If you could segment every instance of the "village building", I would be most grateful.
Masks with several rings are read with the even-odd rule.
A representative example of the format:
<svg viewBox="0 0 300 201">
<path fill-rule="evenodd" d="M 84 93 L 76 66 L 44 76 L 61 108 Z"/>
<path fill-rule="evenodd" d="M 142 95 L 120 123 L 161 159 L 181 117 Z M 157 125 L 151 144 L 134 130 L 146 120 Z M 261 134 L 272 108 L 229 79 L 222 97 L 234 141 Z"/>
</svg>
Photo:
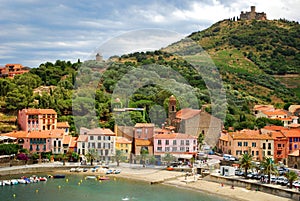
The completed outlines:
<svg viewBox="0 0 300 201">
<path fill-rule="evenodd" d="M 254 160 L 262 160 L 264 156 L 265 157 L 269 157 L 273 158 L 274 154 L 274 141 L 272 137 L 267 134 L 261 134 L 259 130 L 241 130 L 243 131 L 232 132 L 228 133 L 226 138 L 226 134 L 222 135 L 218 143 L 219 149 L 221 149 L 222 150 L 224 154 L 228 154 L 232 155 L 237 158 L 240 158 L 242 155 L 247 153 L 252 155 Z"/>
<path fill-rule="evenodd" d="M 0 67 L 0 78 L 3 77 L 1 78 L 6 78 L 6 77 L 10 78 L 14 78 L 15 75 L 18 75 L 23 74 L 29 72 L 29 68 L 25 67 L 20 64 L 6 64 L 5 67 Z"/>
<path fill-rule="evenodd" d="M 24 109 L 19 111 L 18 116 L 18 123 L 22 131 L 37 131 L 52 130 L 56 129 L 57 121 L 57 113 L 52 109 Z"/>
<path fill-rule="evenodd" d="M 124 137 L 117 137 L 116 140 L 116 150 L 118 150 L 122 151 L 123 154 L 126 158 L 128 161 L 130 158 L 130 156 L 132 148 L 132 141 L 131 141 Z"/>
<path fill-rule="evenodd" d="M 21 148 L 26 149 L 31 153 L 51 152 L 54 154 L 63 154 L 64 152 L 63 143 L 65 135 L 64 136 L 64 131 L 59 129 L 53 129 L 55 130 L 34 131 L 15 131 L 2 135 L 5 136 L 12 137 L 16 138 L 18 143 L 21 147 Z"/>
<path fill-rule="evenodd" d="M 154 155 L 161 159 L 161 157 L 165 156 L 166 153 L 169 153 L 176 157 L 179 160 L 190 159 L 194 156 L 196 156 L 198 150 L 197 137 L 196 137 L 192 135 L 179 133 L 170 133 L 168 134 L 158 134 L 154 135 L 153 143 L 154 145 Z"/>
<path fill-rule="evenodd" d="M 288 167 L 291 168 L 299 169 L 300 167 L 300 149 L 293 151 L 292 153 L 288 154 Z"/>
<path fill-rule="evenodd" d="M 204 142 L 212 147 L 216 145 L 221 134 L 223 127 L 223 123 L 221 120 L 206 112 L 204 106 L 201 110 L 189 108 L 184 108 L 178 111 L 176 109 L 176 98 L 172 95 L 169 99 L 169 107 L 168 115 L 167 124 L 166 128 L 174 128 L 174 132 L 180 133 L 184 133 L 192 135 L 197 137 L 202 133 L 205 137 Z"/>
<path fill-rule="evenodd" d="M 95 149 L 98 155 L 98 159 L 106 162 L 107 163 L 112 160 L 112 159 L 115 155 L 115 141 L 116 136 L 114 132 L 109 129 L 105 128 L 96 128 L 90 129 L 82 127 L 81 126 L 80 131 L 79 140 L 83 140 L 82 139 L 81 135 L 88 136 L 87 141 L 87 147 L 85 151 L 87 154 L 89 150 L 94 149 Z M 82 146 L 84 141 L 80 141 L 80 145 Z M 78 152 L 80 148 L 81 149 L 82 149 L 82 147 L 78 147 Z M 85 142 L 84 145 L 86 145 Z"/>
<path fill-rule="evenodd" d="M 142 150 L 146 150 L 146 151 L 149 155 L 153 155 L 153 143 L 154 129 L 155 125 L 152 123 L 138 123 L 134 126 L 132 148 L 132 152 L 135 156 L 140 155 Z"/>
</svg>

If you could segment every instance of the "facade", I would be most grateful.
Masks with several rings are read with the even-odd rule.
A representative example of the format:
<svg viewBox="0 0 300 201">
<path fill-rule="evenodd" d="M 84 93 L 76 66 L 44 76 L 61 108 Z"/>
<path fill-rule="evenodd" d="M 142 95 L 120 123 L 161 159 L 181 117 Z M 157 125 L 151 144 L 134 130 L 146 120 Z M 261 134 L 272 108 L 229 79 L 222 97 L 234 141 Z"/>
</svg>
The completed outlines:
<svg viewBox="0 0 300 201">
<path fill-rule="evenodd" d="M 291 168 L 299 169 L 300 167 L 300 149 L 298 150 L 296 150 L 289 154 L 288 157 L 288 167 Z"/>
<path fill-rule="evenodd" d="M 153 145 L 154 127 L 155 125 L 151 123 L 137 123 L 134 127 L 133 132 L 132 151 L 133 154 L 136 155 L 140 155 L 142 149 L 147 150 L 149 155 L 153 155 Z"/>
<path fill-rule="evenodd" d="M 289 130 L 285 130 L 281 131 L 284 136 L 288 139 L 288 153 L 290 154 L 299 149 L 300 149 L 300 129 L 287 129 Z"/>
<path fill-rule="evenodd" d="M 249 12 L 244 12 L 242 11 L 240 15 L 240 20 L 267 20 L 267 18 L 266 13 L 263 12 L 259 13 L 255 11 L 255 6 L 251 6 L 251 11 Z"/>
<path fill-rule="evenodd" d="M 65 135 L 69 135 L 69 132 L 70 126 L 68 122 L 57 122 L 56 127 L 57 129 L 61 129 L 64 130 L 65 134 Z"/>
<path fill-rule="evenodd" d="M 166 153 L 170 153 L 179 159 L 181 158 L 185 159 L 189 159 L 196 155 L 198 150 L 197 137 L 192 135 L 185 134 L 179 133 L 171 133 L 169 134 L 158 134 L 154 135 L 153 143 L 154 145 L 154 155 L 157 156 L 162 156 L 166 154 Z"/>
<path fill-rule="evenodd" d="M 65 154 L 70 151 L 73 152 L 77 152 L 77 141 L 78 137 L 74 137 L 70 135 L 65 135 L 63 141 L 63 153 Z"/>
<path fill-rule="evenodd" d="M 77 153 L 82 156 L 82 155 L 86 155 L 88 152 L 88 135 L 82 135 L 82 134 L 78 136 L 77 143 Z"/>
<path fill-rule="evenodd" d="M 259 130 L 243 130 L 241 131 L 228 133 L 228 140 L 227 147 L 225 146 L 227 145 L 222 143 L 225 142 L 226 144 L 226 140 L 225 136 L 223 136 L 221 141 L 220 139 L 218 145 L 223 144 L 223 146 L 218 148 L 220 148 L 224 150 L 223 154 L 230 154 L 238 158 L 240 158 L 243 154 L 247 153 L 252 155 L 254 160 L 262 160 L 264 156 L 265 157 L 269 157 L 274 158 L 274 141 L 272 137 L 267 134 L 261 134 Z"/>
<path fill-rule="evenodd" d="M 122 151 L 126 158 L 127 159 L 131 158 L 130 157 L 131 152 L 132 148 L 132 141 L 131 141 L 124 137 L 117 137 L 116 142 L 116 150 L 118 150 Z"/>
<path fill-rule="evenodd" d="M 64 132 L 65 131 L 57 129 L 53 129 L 55 130 L 37 131 L 15 131 L 4 135 L 7 136 L 17 138 L 18 144 L 23 148 L 29 150 L 30 153 L 53 152 L 51 153 L 56 154 L 62 154 L 64 149 L 63 146 Z"/>
<path fill-rule="evenodd" d="M 98 155 L 99 159 L 106 162 L 107 164 L 115 155 L 115 140 L 116 136 L 114 132 L 113 133 L 110 129 L 104 128 L 93 128 L 95 129 L 80 128 L 80 134 L 79 138 L 81 141 L 81 135 L 85 135 L 88 136 L 87 139 L 88 140 L 87 144 L 87 148 L 88 150 L 85 150 L 85 153 L 88 153 L 89 148 L 90 149 L 95 149 Z M 79 152 L 79 148 L 78 146 L 78 150 Z M 79 144 L 82 145 L 82 144 L 83 143 Z"/>
<path fill-rule="evenodd" d="M 52 109 L 24 109 L 19 111 L 18 116 L 18 123 L 22 131 L 39 131 L 52 130 L 56 129 L 57 121 L 57 113 Z"/>
<path fill-rule="evenodd" d="M 0 67 L 0 77 L 4 78 L 6 77 L 10 78 L 14 78 L 15 75 L 22 74 L 29 72 L 29 69 L 25 67 L 24 67 L 20 64 L 6 64 L 5 67 Z"/>
</svg>

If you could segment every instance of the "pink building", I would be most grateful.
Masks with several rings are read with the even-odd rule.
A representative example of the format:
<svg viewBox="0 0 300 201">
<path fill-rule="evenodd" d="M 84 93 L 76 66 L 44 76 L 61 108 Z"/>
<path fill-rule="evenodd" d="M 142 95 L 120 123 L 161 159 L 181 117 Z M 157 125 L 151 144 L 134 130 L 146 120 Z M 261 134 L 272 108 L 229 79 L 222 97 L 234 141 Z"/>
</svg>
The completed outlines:
<svg viewBox="0 0 300 201">
<path fill-rule="evenodd" d="M 53 129 L 55 130 L 39 131 L 14 131 L 4 135 L 6 136 L 13 137 L 18 139 L 18 144 L 23 148 L 29 150 L 30 153 L 53 152 L 51 153 L 56 154 L 63 154 L 63 150 L 64 130 L 58 129 Z"/>
<path fill-rule="evenodd" d="M 197 137 L 192 135 L 185 134 L 179 133 L 172 133 L 168 134 L 158 134 L 154 135 L 153 144 L 154 142 L 154 155 L 158 156 L 162 156 L 166 153 L 170 153 L 173 155 L 178 158 L 189 159 L 193 157 L 193 155 L 197 154 L 198 147 L 197 142 Z"/>
<path fill-rule="evenodd" d="M 57 113 L 52 109 L 24 109 L 19 111 L 18 118 L 18 122 L 20 126 L 20 128 L 24 131 L 37 131 L 52 130 L 56 129 L 57 119 Z"/>
</svg>

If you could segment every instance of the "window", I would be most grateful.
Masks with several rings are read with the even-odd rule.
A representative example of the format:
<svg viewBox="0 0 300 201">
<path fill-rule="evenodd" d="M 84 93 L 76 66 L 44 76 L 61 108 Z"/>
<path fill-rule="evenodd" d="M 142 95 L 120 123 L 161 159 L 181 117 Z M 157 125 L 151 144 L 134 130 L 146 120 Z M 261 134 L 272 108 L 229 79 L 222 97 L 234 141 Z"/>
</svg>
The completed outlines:
<svg viewBox="0 0 300 201">
<path fill-rule="evenodd" d="M 43 145 L 43 151 L 46 151 L 46 145 Z"/>
<path fill-rule="evenodd" d="M 98 143 L 98 148 L 101 148 L 101 143 Z"/>
<path fill-rule="evenodd" d="M 266 153 L 270 156 L 271 155 L 271 151 L 269 151 Z"/>
<path fill-rule="evenodd" d="M 173 140 L 173 145 L 176 145 L 177 143 L 177 141 L 175 140 Z"/>
<path fill-rule="evenodd" d="M 186 140 L 186 145 L 189 145 L 189 140 Z"/>
<path fill-rule="evenodd" d="M 248 151 L 244 151 L 244 154 L 248 154 Z"/>
<path fill-rule="evenodd" d="M 185 151 L 185 148 L 184 147 L 180 147 L 180 151 L 183 152 Z"/>
<path fill-rule="evenodd" d="M 259 155 L 259 151 L 256 151 L 256 155 L 258 156 Z"/>
<path fill-rule="evenodd" d="M 254 151 L 252 151 L 252 156 L 254 156 Z"/>
<path fill-rule="evenodd" d="M 271 149 L 271 143 L 268 143 L 268 149 Z"/>
<path fill-rule="evenodd" d="M 165 151 L 168 152 L 170 151 L 170 147 L 165 147 Z"/>
<path fill-rule="evenodd" d="M 166 140 L 165 143 L 167 145 L 169 145 L 169 140 Z"/>
<path fill-rule="evenodd" d="M 175 152 L 177 151 L 177 147 L 172 147 L 172 151 Z"/>
<path fill-rule="evenodd" d="M 252 142 L 252 147 L 256 147 L 256 142 Z"/>
<path fill-rule="evenodd" d="M 158 145 L 161 145 L 161 140 L 158 140 Z"/>
<path fill-rule="evenodd" d="M 297 138 L 296 136 L 294 139 L 294 142 L 298 142 L 299 140 L 298 136 Z"/>
<path fill-rule="evenodd" d="M 248 142 L 244 142 L 244 146 L 248 146 Z"/>
<path fill-rule="evenodd" d="M 281 144 L 278 144 L 278 148 L 282 147 L 281 146 Z"/>
<path fill-rule="evenodd" d="M 180 143 L 180 145 L 184 145 L 184 140 L 181 140 Z"/>
<path fill-rule="evenodd" d="M 293 139 L 291 138 L 289 138 L 289 142 L 292 142 Z"/>
<path fill-rule="evenodd" d="M 294 149 L 297 149 L 297 144 L 294 144 Z"/>
<path fill-rule="evenodd" d="M 157 151 L 160 152 L 162 151 L 162 147 L 157 147 Z"/>
<path fill-rule="evenodd" d="M 193 140 L 193 144 L 196 145 L 196 140 Z"/>
<path fill-rule="evenodd" d="M 266 149 L 266 145 L 267 144 L 263 143 L 263 149 Z"/>
<path fill-rule="evenodd" d="M 137 128 L 136 131 L 136 135 L 137 133 L 138 138 L 141 138 L 142 130 L 141 128 Z"/>
<path fill-rule="evenodd" d="M 98 141 L 101 141 L 101 136 L 98 136 Z"/>
<path fill-rule="evenodd" d="M 94 136 L 90 136 L 90 140 L 94 140 Z"/>
<path fill-rule="evenodd" d="M 242 142 L 238 142 L 238 146 L 241 147 L 242 146 Z"/>
</svg>

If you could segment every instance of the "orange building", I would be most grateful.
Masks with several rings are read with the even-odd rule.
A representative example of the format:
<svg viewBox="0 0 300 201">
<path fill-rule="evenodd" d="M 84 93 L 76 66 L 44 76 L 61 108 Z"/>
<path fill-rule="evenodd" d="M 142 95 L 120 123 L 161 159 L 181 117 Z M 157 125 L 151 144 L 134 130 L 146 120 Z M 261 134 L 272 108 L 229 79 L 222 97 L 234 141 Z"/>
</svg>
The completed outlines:
<svg viewBox="0 0 300 201">
<path fill-rule="evenodd" d="M 0 68 L 0 77 L 3 77 L 14 78 L 15 75 L 22 74 L 29 72 L 29 68 L 24 67 L 20 64 L 6 64 L 5 67 Z"/>
<path fill-rule="evenodd" d="M 243 154 L 247 153 L 252 155 L 254 160 L 262 160 L 264 156 L 265 157 L 269 157 L 273 158 L 274 154 L 274 141 L 272 137 L 270 135 L 266 134 L 261 134 L 259 130 L 243 130 L 241 131 L 227 133 L 228 141 L 225 135 L 220 138 L 219 143 L 219 148 L 223 149 L 225 151 L 222 153 L 230 154 L 238 158 L 242 156 Z M 220 144 L 222 144 L 221 148 Z"/>
</svg>

